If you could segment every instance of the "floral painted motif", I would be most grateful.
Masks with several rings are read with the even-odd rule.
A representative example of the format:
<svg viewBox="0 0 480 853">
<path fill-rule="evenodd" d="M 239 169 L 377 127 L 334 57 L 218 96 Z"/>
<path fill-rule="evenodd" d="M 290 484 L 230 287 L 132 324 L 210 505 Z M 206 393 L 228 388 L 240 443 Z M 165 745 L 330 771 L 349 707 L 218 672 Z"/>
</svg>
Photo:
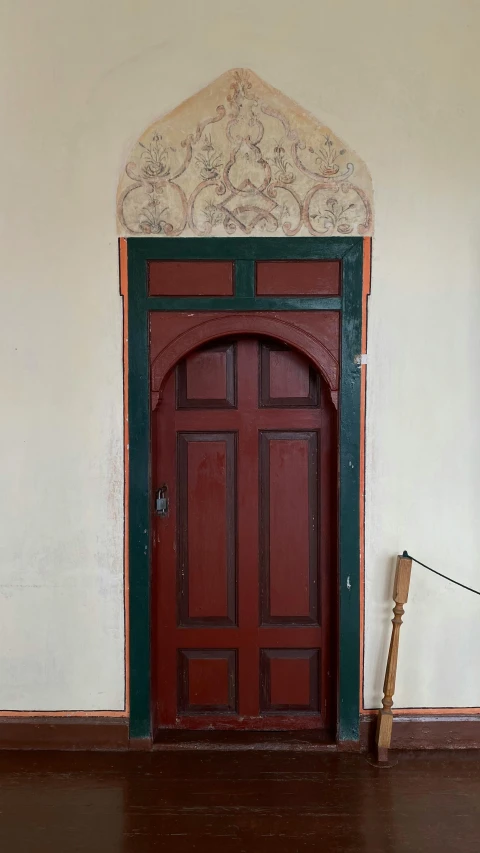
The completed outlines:
<svg viewBox="0 0 480 853">
<path fill-rule="evenodd" d="M 226 73 L 210 86 L 159 121 L 142 136 L 133 151 L 120 182 L 117 205 L 119 233 L 124 235 L 209 236 L 293 236 L 370 235 L 373 228 L 371 179 L 363 162 L 326 128 L 295 104 L 248 71 L 242 69 Z"/>
</svg>

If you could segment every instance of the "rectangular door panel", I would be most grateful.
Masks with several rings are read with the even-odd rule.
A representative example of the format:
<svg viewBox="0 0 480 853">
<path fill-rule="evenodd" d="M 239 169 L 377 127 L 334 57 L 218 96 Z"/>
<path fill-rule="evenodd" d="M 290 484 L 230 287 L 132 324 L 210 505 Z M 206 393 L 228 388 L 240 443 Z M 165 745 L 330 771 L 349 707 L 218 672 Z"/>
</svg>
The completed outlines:
<svg viewBox="0 0 480 853">
<path fill-rule="evenodd" d="M 177 710 L 179 715 L 192 714 L 223 714 L 236 712 L 237 677 L 236 650 L 214 649 L 181 649 L 178 653 L 178 706 Z"/>
<path fill-rule="evenodd" d="M 260 398 L 259 403 L 260 407 L 293 408 L 316 407 L 319 403 L 319 384 L 318 377 L 308 362 L 301 354 L 274 344 L 262 344 L 260 354 Z"/>
<path fill-rule="evenodd" d="M 337 260 L 327 260 L 317 261 L 297 260 L 295 261 L 260 261 L 256 263 L 256 294 L 261 295 L 274 295 L 305 296 L 312 295 L 332 296 L 340 294 L 341 270 L 341 262 Z"/>
<path fill-rule="evenodd" d="M 263 714 L 280 713 L 310 714 L 319 712 L 320 704 L 319 684 L 320 680 L 320 651 L 316 649 L 262 649 L 260 654 L 261 708 Z"/>
<path fill-rule="evenodd" d="M 236 406 L 236 350 L 235 343 L 201 350 L 194 352 L 181 362 L 177 369 L 177 409 L 233 408 Z"/>
<path fill-rule="evenodd" d="M 259 476 L 260 480 L 260 587 L 262 624 L 304 625 L 317 623 L 318 605 L 317 570 L 318 505 L 317 496 L 317 432 L 285 432 L 260 432 Z"/>
<path fill-rule="evenodd" d="M 179 624 L 183 626 L 194 625 L 222 626 L 235 624 L 236 618 L 236 486 L 236 441 L 234 433 L 179 433 L 177 440 L 178 498 L 177 584 L 179 595 Z"/>
<path fill-rule="evenodd" d="M 233 265 L 231 261 L 184 261 L 152 260 L 148 263 L 148 290 L 150 296 L 231 296 L 233 292 Z"/>
</svg>

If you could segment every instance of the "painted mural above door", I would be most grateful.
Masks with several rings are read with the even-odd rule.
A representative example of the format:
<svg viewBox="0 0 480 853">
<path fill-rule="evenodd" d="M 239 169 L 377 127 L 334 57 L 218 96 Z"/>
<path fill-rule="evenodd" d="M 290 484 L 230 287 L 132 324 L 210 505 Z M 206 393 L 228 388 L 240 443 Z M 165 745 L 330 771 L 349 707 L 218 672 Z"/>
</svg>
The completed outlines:
<svg viewBox="0 0 480 853">
<path fill-rule="evenodd" d="M 225 73 L 212 84 L 157 121 L 144 132 L 132 150 L 119 183 L 117 202 L 118 233 L 122 235 L 209 236 L 298 236 L 371 235 L 373 231 L 373 195 L 371 178 L 363 161 L 329 129 L 292 101 L 248 70 L 238 69 Z"/>
</svg>

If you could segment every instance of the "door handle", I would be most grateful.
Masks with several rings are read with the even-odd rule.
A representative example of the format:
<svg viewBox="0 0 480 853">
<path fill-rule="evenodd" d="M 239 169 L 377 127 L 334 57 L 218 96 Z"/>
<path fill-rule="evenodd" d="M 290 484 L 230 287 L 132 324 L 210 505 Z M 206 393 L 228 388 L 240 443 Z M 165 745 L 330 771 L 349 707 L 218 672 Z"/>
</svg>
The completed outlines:
<svg viewBox="0 0 480 853">
<path fill-rule="evenodd" d="M 163 517 L 167 517 L 169 509 L 168 490 L 166 485 L 162 485 L 158 490 L 156 494 L 155 505 L 155 511 L 158 516 Z"/>
</svg>

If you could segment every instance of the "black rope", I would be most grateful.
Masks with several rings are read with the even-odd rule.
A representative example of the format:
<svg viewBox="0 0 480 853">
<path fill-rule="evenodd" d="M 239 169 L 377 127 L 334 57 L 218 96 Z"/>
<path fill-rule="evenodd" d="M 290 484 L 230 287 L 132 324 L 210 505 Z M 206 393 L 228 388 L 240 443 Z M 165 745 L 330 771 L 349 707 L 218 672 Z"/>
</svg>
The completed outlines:
<svg viewBox="0 0 480 853">
<path fill-rule="evenodd" d="M 410 555 L 409 555 L 407 551 L 404 551 L 402 556 L 409 559 L 433 573 L 462 588 L 475 594 L 480 595 L 480 591 L 476 590 L 449 577 L 441 573 L 426 565 Z"/>
</svg>

